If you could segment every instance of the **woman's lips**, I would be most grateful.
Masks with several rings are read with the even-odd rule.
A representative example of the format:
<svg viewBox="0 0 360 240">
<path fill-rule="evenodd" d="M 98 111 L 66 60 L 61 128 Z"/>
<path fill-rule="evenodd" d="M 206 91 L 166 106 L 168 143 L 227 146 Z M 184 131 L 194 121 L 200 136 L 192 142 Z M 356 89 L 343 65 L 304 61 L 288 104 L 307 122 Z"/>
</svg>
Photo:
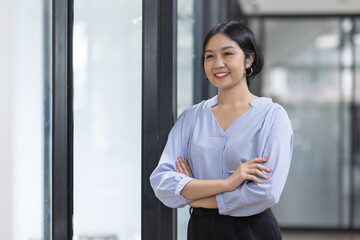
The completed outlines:
<svg viewBox="0 0 360 240">
<path fill-rule="evenodd" d="M 227 77 L 230 73 L 228 72 L 222 72 L 218 73 L 215 73 L 214 75 L 216 79 L 223 79 Z"/>
</svg>

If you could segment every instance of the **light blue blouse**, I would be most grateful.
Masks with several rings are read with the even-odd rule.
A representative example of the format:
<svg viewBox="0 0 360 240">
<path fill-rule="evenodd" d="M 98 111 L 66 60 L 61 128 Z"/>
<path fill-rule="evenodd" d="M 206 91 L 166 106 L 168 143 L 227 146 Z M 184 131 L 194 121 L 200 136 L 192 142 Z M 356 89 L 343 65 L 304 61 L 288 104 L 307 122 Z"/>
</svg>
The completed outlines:
<svg viewBox="0 0 360 240">
<path fill-rule="evenodd" d="M 233 122 L 224 132 L 214 116 L 211 108 L 217 104 L 217 96 L 191 107 L 183 112 L 176 122 L 169 134 L 167 142 L 157 167 L 150 176 L 151 185 L 157 197 L 167 206 L 173 208 L 183 207 L 191 201 L 184 198 L 180 193 L 186 184 L 193 179 L 183 174 L 176 172 L 176 162 L 178 155 L 188 160 L 195 179 L 224 179 L 231 175 L 227 172 L 236 169 L 238 165 L 255 157 L 269 157 L 265 165 L 273 170 L 269 175 L 270 179 L 261 184 L 251 181 L 246 181 L 235 190 L 218 194 L 216 198 L 220 215 L 247 216 L 256 214 L 278 203 L 281 194 L 288 174 L 291 161 L 293 142 L 293 133 L 290 121 L 284 108 L 270 99 L 263 97 L 255 99 L 250 102 L 252 107 Z"/>
</svg>

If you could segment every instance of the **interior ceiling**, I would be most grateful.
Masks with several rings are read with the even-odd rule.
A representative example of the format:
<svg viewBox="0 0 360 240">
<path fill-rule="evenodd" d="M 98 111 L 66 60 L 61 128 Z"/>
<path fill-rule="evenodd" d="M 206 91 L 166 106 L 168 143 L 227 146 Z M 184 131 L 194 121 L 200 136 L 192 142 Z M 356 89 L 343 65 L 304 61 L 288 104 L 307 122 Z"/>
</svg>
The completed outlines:
<svg viewBox="0 0 360 240">
<path fill-rule="evenodd" d="M 314 13 L 333 14 L 356 13 L 360 13 L 360 0 L 237 0 L 245 13 L 250 14 L 287 14 L 291 13 L 298 14 L 309 14 Z"/>
</svg>

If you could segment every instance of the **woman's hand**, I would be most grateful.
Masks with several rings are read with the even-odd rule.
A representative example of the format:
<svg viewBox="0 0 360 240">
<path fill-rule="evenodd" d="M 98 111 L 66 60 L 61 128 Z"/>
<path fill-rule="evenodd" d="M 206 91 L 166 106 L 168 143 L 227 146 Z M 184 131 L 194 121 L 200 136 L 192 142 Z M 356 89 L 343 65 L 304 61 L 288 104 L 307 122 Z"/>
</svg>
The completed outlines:
<svg viewBox="0 0 360 240">
<path fill-rule="evenodd" d="M 232 191 L 234 190 L 245 181 L 247 180 L 251 180 L 258 183 L 264 183 L 264 181 L 259 179 L 259 177 L 266 180 L 270 178 L 270 177 L 263 173 L 262 171 L 269 173 L 273 170 L 259 163 L 262 163 L 267 162 L 269 158 L 254 158 L 252 159 L 239 165 L 237 169 L 235 170 L 233 174 L 226 179 L 228 183 L 229 189 L 227 190 Z"/>
<path fill-rule="evenodd" d="M 190 168 L 187 159 L 183 160 L 181 156 L 179 156 L 176 162 L 176 170 L 178 173 L 182 173 L 192 178 L 193 178 L 193 174 Z"/>
</svg>

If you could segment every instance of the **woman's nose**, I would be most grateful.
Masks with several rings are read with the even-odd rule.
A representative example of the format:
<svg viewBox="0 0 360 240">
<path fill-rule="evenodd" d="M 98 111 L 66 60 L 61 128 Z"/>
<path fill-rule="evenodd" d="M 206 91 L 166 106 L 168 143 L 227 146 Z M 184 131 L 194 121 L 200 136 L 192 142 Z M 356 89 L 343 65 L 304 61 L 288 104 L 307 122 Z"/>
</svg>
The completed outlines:
<svg viewBox="0 0 360 240">
<path fill-rule="evenodd" d="M 217 57 L 219 58 L 216 58 L 215 62 L 214 67 L 218 68 L 226 66 L 225 65 L 223 59 L 221 57 Z"/>
</svg>

